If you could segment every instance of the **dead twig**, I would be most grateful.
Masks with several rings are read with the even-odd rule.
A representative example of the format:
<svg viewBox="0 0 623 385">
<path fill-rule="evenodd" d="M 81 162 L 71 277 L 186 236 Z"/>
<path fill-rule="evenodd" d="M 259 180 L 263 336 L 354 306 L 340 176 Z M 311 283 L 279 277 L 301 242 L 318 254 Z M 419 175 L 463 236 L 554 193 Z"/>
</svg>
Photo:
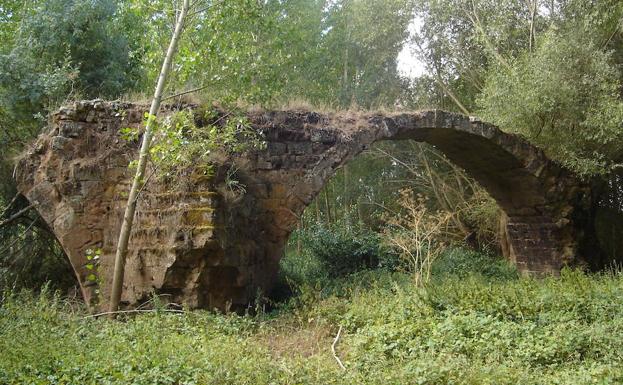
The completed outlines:
<svg viewBox="0 0 623 385">
<path fill-rule="evenodd" d="M 346 370 L 346 368 L 343 364 L 339 357 L 337 356 L 335 346 L 336 348 L 337 342 L 338 342 L 341 335 L 342 330 L 342 326 L 340 324 L 336 337 L 335 337 L 331 346 L 331 349 L 333 356 L 342 370 Z"/>
<path fill-rule="evenodd" d="M 2 255 L 6 252 L 12 249 L 22 238 L 34 225 L 37 222 L 38 218 L 35 218 L 29 225 L 22 233 L 15 237 L 11 243 L 0 250 L 0 255 Z M 9 268 L 13 267 L 18 260 L 14 258 L 8 265 Z M 21 251 L 24 248 L 25 244 L 16 251 L 12 251 L 12 253 Z"/>
<path fill-rule="evenodd" d="M 163 98 L 162 101 L 164 101 L 175 98 L 181 96 L 191 93 L 197 92 L 201 90 L 205 89 L 209 87 L 209 85 L 205 85 L 197 88 L 185 91 L 175 94 L 168 96 Z"/>
<path fill-rule="evenodd" d="M 6 207 L 5 207 L 0 215 L 0 217 L 4 217 L 13 205 L 17 200 L 20 195 L 19 193 L 15 195 Z"/>
<path fill-rule="evenodd" d="M 134 309 L 132 310 L 128 310 L 110 311 L 89 315 L 82 318 L 84 319 L 95 318 L 106 315 L 126 314 L 135 313 L 142 313 L 159 312 L 176 313 L 181 314 L 186 312 L 182 310 L 170 309 Z"/>
</svg>

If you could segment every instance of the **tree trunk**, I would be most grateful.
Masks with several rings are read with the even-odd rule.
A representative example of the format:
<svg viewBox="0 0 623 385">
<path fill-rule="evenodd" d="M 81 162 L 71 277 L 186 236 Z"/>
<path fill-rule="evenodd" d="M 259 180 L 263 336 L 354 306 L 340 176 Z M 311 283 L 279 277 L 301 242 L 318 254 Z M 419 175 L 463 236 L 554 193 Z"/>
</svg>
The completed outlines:
<svg viewBox="0 0 623 385">
<path fill-rule="evenodd" d="M 133 180 L 126 207 L 121 228 L 116 252 L 113 279 L 109 309 L 110 312 L 116 312 L 120 302 L 123 284 L 125 260 L 127 255 L 128 243 L 132 227 L 137 202 L 138 194 L 143 184 L 143 179 L 148 158 L 155 120 L 159 110 L 162 96 L 175 52 L 177 47 L 183 26 L 184 20 L 188 10 L 190 0 L 184 0 L 181 10 L 177 19 L 174 32 L 161 69 L 147 120 L 140 150 L 137 170 Z M 116 313 L 111 313 L 109 318 L 114 318 Z"/>
<path fill-rule="evenodd" d="M 529 2 L 530 12 L 530 24 L 529 47 L 529 51 L 532 52 L 533 51 L 533 47 L 535 43 L 535 20 L 538 7 L 538 0 L 534 0 L 533 2 Z"/>
<path fill-rule="evenodd" d="M 330 224 L 332 223 L 331 212 L 328 195 L 328 187 L 327 185 L 324 189 L 324 198 L 326 211 L 327 219 L 327 223 Z"/>
</svg>

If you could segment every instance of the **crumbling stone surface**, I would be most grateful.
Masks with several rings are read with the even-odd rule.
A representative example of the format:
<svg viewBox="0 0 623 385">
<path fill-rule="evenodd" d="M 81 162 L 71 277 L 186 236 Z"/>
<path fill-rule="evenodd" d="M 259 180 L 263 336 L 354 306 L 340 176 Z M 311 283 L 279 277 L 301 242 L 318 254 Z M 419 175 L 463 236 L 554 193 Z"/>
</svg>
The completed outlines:
<svg viewBox="0 0 623 385">
<path fill-rule="evenodd" d="M 254 129 L 262 132 L 267 142 L 266 149 L 229 156 L 210 178 L 187 174 L 182 182 L 167 183 L 155 178 L 150 180 L 140 195 L 125 273 L 122 301 L 130 306 L 140 303 L 153 292 L 171 295 L 170 300 L 193 307 L 241 309 L 260 294 L 268 292 L 274 284 L 279 262 L 288 238 L 302 213 L 337 169 L 376 141 L 410 139 L 432 144 L 477 180 L 501 206 L 506 215 L 506 254 L 524 273 L 558 273 L 564 265 L 582 263 L 583 242 L 590 237 L 590 190 L 587 185 L 525 141 L 471 117 L 436 110 L 396 114 L 325 114 L 303 111 L 265 111 L 248 113 Z M 76 102 L 53 115 L 49 128 L 19 161 L 16 174 L 19 189 L 33 204 L 54 232 L 69 258 L 79 280 L 85 299 L 102 307 L 109 295 L 115 249 L 132 172 L 127 166 L 138 154 L 138 142 L 128 142 L 120 138 L 119 130 L 124 127 L 139 127 L 146 107 L 137 105 L 97 101 Z M 224 176 L 236 169 L 233 176 L 247 191 L 234 194 L 228 187 Z M 86 257 L 88 249 L 101 250 L 100 267 L 94 270 Z"/>
</svg>

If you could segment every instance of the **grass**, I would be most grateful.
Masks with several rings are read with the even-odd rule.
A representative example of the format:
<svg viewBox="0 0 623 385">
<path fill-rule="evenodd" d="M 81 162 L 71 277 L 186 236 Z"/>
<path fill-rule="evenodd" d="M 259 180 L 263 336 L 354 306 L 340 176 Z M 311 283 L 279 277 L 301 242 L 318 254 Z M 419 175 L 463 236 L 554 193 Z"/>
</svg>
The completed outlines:
<svg viewBox="0 0 623 385">
<path fill-rule="evenodd" d="M 49 293 L 38 295 L 23 293 L 4 297 L 0 311 L 0 383 L 5 384 L 515 384 L 623 384 L 623 276 L 619 274 L 588 275 L 578 271 L 564 271 L 561 277 L 539 280 L 511 277 L 500 279 L 480 273 L 446 275 L 438 278 L 425 289 L 414 287 L 408 275 L 373 269 L 336 280 L 330 288 L 302 285 L 295 296 L 270 313 L 255 316 L 221 315 L 203 311 L 176 314 L 157 312 L 126 318 L 121 322 L 86 318 L 81 308 Z M 339 326 L 344 330 L 335 350 L 348 369 L 342 372 L 331 353 L 331 344 Z"/>
</svg>

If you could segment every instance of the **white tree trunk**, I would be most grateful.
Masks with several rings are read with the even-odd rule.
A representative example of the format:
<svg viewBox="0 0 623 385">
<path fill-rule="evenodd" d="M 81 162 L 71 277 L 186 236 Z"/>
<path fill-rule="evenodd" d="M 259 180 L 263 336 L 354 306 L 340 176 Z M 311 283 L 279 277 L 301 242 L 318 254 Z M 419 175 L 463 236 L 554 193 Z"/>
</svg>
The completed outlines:
<svg viewBox="0 0 623 385">
<path fill-rule="evenodd" d="M 136 208 L 138 194 L 144 182 L 143 179 L 149 154 L 155 120 L 159 110 L 163 92 L 173 59 L 183 27 L 184 19 L 188 11 L 190 0 L 184 0 L 181 10 L 176 21 L 175 29 L 160 72 L 142 140 L 139 156 L 138 166 L 134 177 L 129 195 L 117 246 L 109 310 L 111 313 L 111 318 L 114 318 L 120 302 L 122 291 L 124 276 L 124 270 L 129 240 Z"/>
</svg>

